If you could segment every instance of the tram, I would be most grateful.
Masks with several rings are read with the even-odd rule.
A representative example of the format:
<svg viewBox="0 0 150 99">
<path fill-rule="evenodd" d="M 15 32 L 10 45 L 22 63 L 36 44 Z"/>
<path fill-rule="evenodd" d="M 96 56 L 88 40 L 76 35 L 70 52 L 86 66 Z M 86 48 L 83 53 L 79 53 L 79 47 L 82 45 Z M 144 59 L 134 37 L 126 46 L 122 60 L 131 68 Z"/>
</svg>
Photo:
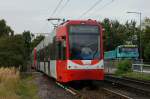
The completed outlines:
<svg viewBox="0 0 150 99">
<path fill-rule="evenodd" d="M 103 80 L 104 78 L 104 71 L 103 42 L 102 35 L 103 37 L 103 32 L 101 24 L 95 20 L 88 19 L 90 20 L 69 20 L 64 22 L 59 25 L 42 41 L 34 48 L 33 53 L 33 68 L 42 72 L 49 76 L 54 78 L 57 81 L 67 83 L 65 82 L 84 80 Z"/>
</svg>

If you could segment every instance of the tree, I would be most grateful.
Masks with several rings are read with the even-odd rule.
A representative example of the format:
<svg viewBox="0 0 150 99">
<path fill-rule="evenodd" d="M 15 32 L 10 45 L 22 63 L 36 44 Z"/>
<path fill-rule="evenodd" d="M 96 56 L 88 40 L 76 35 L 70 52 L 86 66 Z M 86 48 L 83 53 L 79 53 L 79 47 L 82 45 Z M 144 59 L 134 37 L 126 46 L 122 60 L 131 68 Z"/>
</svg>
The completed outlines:
<svg viewBox="0 0 150 99">
<path fill-rule="evenodd" d="M 5 37 L 0 39 L 0 57 L 1 55 L 0 60 L 0 66 L 14 66 L 16 67 L 23 66 L 24 62 L 25 55 L 24 46 L 24 42 L 22 36 L 23 35 L 14 35 L 16 36 L 9 37 Z"/>
<path fill-rule="evenodd" d="M 125 27 L 126 27 L 125 31 L 124 31 L 127 36 L 127 40 L 125 40 L 131 43 L 132 44 L 141 46 L 139 44 L 140 41 L 139 40 L 140 36 L 139 38 L 140 34 L 140 31 L 141 33 L 140 28 L 136 27 L 136 22 L 131 20 L 130 24 L 128 21 L 125 23 Z"/>
<path fill-rule="evenodd" d="M 127 37 L 126 36 L 124 32 L 126 28 L 125 27 L 124 25 L 120 24 L 117 20 L 113 21 L 111 19 L 111 21 L 107 18 L 105 18 L 102 22 L 102 24 L 105 30 L 104 33 L 104 38 L 103 36 L 104 40 L 104 50 L 106 51 L 113 50 L 119 45 L 120 45 L 124 44 Z"/>
<path fill-rule="evenodd" d="M 144 59 L 150 59 L 150 27 L 146 26 L 146 27 L 142 34 L 142 48 Z"/>
<path fill-rule="evenodd" d="M 144 58 L 148 60 L 150 59 L 150 42 L 145 46 L 144 53 Z"/>
<path fill-rule="evenodd" d="M 30 60 L 31 46 L 31 32 L 29 31 L 24 31 L 22 35 L 23 36 L 24 44 L 25 42 L 24 46 L 26 54 L 26 59 L 25 57 L 26 62 L 28 60 Z"/>
<path fill-rule="evenodd" d="M 5 36 L 13 36 L 14 35 L 14 31 L 9 27 L 11 26 L 6 25 L 6 21 L 3 19 L 1 20 L 0 21 L 0 37 Z"/>
</svg>

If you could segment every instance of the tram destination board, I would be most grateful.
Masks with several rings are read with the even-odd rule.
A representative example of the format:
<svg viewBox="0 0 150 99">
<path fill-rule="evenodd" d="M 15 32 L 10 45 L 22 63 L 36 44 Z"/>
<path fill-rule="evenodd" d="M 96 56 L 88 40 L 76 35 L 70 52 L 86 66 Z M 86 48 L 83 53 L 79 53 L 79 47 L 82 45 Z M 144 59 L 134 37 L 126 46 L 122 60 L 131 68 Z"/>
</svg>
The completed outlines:
<svg viewBox="0 0 150 99">
<path fill-rule="evenodd" d="M 99 29 L 98 26 L 86 25 L 71 25 L 69 30 L 71 34 L 72 33 L 95 33 L 95 34 L 99 33 Z"/>
</svg>

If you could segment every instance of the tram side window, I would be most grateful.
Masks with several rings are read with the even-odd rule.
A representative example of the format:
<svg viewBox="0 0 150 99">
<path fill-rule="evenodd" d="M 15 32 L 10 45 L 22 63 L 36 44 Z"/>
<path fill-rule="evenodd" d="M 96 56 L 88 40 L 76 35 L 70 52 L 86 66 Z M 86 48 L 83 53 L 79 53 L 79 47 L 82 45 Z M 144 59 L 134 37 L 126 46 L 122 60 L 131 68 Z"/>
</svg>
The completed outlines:
<svg viewBox="0 0 150 99">
<path fill-rule="evenodd" d="M 40 51 L 40 62 L 42 59 L 42 50 L 40 49 L 39 53 Z"/>
<path fill-rule="evenodd" d="M 66 38 L 62 43 L 61 48 L 62 46 L 62 59 L 65 60 L 66 60 Z"/>
<path fill-rule="evenodd" d="M 37 54 L 37 61 L 40 61 L 40 51 L 38 51 Z"/>
<path fill-rule="evenodd" d="M 56 49 L 56 59 L 60 60 L 61 58 L 61 42 L 60 41 L 56 41 L 56 47 L 55 45 Z"/>
<path fill-rule="evenodd" d="M 56 46 L 56 53 L 57 57 L 56 58 L 60 60 L 65 60 L 66 58 L 66 45 L 65 47 L 62 41 L 57 41 Z"/>
<path fill-rule="evenodd" d="M 56 51 L 55 44 L 55 36 L 53 39 L 53 43 L 52 41 L 49 45 L 49 49 L 50 51 L 49 52 L 50 60 L 56 60 L 55 49 Z"/>
<path fill-rule="evenodd" d="M 55 47 L 54 43 L 52 44 L 51 42 L 50 47 L 50 51 L 49 55 L 50 53 L 50 58 L 51 60 L 55 60 Z"/>
<path fill-rule="evenodd" d="M 62 60 L 66 60 L 66 37 L 64 36 L 63 35 L 62 40 L 63 38 L 61 46 L 62 50 L 61 52 L 62 54 Z"/>
<path fill-rule="evenodd" d="M 41 49 L 40 52 L 40 61 L 44 61 L 44 49 Z"/>
<path fill-rule="evenodd" d="M 49 46 L 46 46 L 45 51 L 45 60 L 48 61 L 49 53 Z"/>
<path fill-rule="evenodd" d="M 47 52 L 48 53 L 47 49 L 47 45 L 44 49 L 44 61 L 47 61 L 47 54 L 48 56 Z"/>
<path fill-rule="evenodd" d="M 51 59 L 50 58 L 50 43 L 47 48 L 47 60 Z"/>
<path fill-rule="evenodd" d="M 62 46 L 63 52 L 62 50 L 63 56 L 63 60 L 66 60 L 66 47 L 64 46 Z"/>
</svg>

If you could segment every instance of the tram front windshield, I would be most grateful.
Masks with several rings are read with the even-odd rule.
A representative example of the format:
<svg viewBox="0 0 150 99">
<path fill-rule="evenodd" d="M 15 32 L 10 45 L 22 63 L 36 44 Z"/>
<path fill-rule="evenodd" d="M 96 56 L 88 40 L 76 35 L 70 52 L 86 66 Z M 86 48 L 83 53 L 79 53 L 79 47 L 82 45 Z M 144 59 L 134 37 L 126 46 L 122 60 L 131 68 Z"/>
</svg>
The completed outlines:
<svg viewBox="0 0 150 99">
<path fill-rule="evenodd" d="M 70 59 L 73 60 L 86 60 L 99 59 L 100 57 L 100 34 L 98 26 L 86 25 L 73 25 L 69 27 L 69 38 L 70 54 Z"/>
</svg>

